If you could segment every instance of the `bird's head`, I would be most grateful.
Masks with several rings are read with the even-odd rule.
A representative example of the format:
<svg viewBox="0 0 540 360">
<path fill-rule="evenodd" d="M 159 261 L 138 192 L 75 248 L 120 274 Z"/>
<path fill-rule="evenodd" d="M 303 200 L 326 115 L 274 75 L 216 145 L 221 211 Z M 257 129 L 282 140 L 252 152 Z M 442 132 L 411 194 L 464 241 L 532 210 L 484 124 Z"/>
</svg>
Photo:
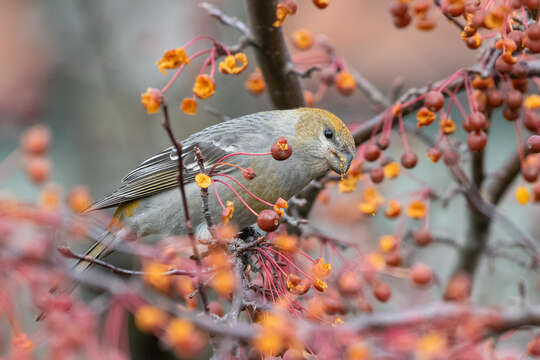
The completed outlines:
<svg viewBox="0 0 540 360">
<path fill-rule="evenodd" d="M 351 133 L 344 123 L 335 115 L 325 110 L 312 108 L 301 108 L 296 110 L 299 116 L 296 125 L 296 134 L 304 151 L 307 157 L 311 157 L 313 166 L 319 167 L 319 171 L 323 173 L 329 169 L 333 170 L 339 174 L 345 174 L 348 170 L 355 153 L 355 144 Z"/>
</svg>

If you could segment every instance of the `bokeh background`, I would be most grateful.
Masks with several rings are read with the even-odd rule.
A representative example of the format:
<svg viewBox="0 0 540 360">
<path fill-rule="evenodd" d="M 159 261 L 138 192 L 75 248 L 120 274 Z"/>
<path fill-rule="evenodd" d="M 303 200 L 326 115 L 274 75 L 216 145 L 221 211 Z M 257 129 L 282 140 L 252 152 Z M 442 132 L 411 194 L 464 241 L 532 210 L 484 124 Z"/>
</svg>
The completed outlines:
<svg viewBox="0 0 540 360">
<path fill-rule="evenodd" d="M 140 94 L 148 87 L 162 87 L 167 80 L 154 64 L 165 50 L 181 46 L 197 35 L 209 35 L 226 44 L 234 44 L 240 34 L 208 16 L 195 0 L 164 0 L 160 1 L 106 0 L 1 0 L 0 6 L 0 162 L 18 147 L 21 132 L 30 125 L 44 123 L 52 129 L 54 139 L 51 151 L 54 169 L 51 181 L 61 186 L 65 192 L 77 184 L 87 184 L 95 200 L 113 190 L 125 173 L 149 156 L 169 145 L 158 115 L 148 116 L 140 103 Z M 410 27 L 404 30 L 395 29 L 387 11 L 388 1 L 358 0 L 333 1 L 326 10 L 320 11 L 307 0 L 299 0 L 298 14 L 287 19 L 284 30 L 287 35 L 302 27 L 326 35 L 349 66 L 359 71 L 385 93 L 389 92 L 395 79 L 401 76 L 407 88 L 428 84 L 474 63 L 477 52 L 468 49 L 462 41 L 456 28 L 441 17 L 434 31 L 425 33 Z M 267 93 L 255 98 L 244 89 L 244 80 L 255 67 L 254 54 L 248 49 L 249 70 L 238 77 L 217 74 L 217 92 L 211 99 L 200 102 L 197 116 L 187 116 L 179 108 L 182 97 L 190 96 L 194 75 L 200 67 L 190 65 L 166 96 L 171 108 L 173 126 L 177 137 L 182 138 L 221 120 L 210 109 L 232 117 L 272 108 Z M 394 233 L 396 225 L 380 217 L 364 218 L 355 209 L 361 192 L 345 195 L 332 192 L 332 203 L 326 207 L 317 206 L 311 221 L 324 232 L 362 244 L 368 249 L 375 249 L 379 235 Z M 529 301 L 540 301 L 537 275 L 505 261 L 496 259 L 491 265 L 483 261 L 474 289 L 473 299 L 484 304 L 510 304 L 518 301 L 518 279 L 527 285 Z M 447 235 L 462 242 L 466 227 L 465 202 L 457 196 L 446 209 L 434 203 L 430 216 L 430 226 L 435 234 Z M 363 122 L 376 113 L 360 92 L 344 98 L 332 88 L 317 106 L 334 112 L 348 123 Z M 488 172 L 515 150 L 516 139 L 512 128 L 496 112 L 487 149 Z M 3 163 L 0 167 L 0 191 L 34 202 L 40 190 L 27 180 L 21 168 Z M 431 164 L 423 154 L 425 147 L 411 138 L 411 145 L 421 155 L 419 165 L 411 174 L 441 193 L 452 183 L 443 164 Z M 434 267 L 443 284 L 455 261 L 456 252 L 452 248 L 436 245 L 415 252 L 413 257 Z M 507 196 L 500 209 L 536 238 L 539 229 L 535 221 L 539 214 L 535 205 L 519 206 L 512 196 Z M 414 296 L 399 296 L 400 291 L 415 291 L 407 281 L 392 279 L 392 287 L 398 290 L 390 303 L 382 306 L 389 308 L 427 301 L 442 290 L 437 286 L 431 291 L 420 291 Z M 380 187 L 386 197 L 399 197 L 425 186 L 408 175 Z M 239 0 L 210 1 L 229 14 L 245 19 L 244 2 Z M 494 226 L 491 239 L 503 239 L 508 236 L 502 228 Z M 399 139 L 395 138 L 390 155 L 399 156 Z M 318 83 L 314 80 L 305 81 L 306 88 L 315 90 Z M 420 226 L 411 221 L 406 228 Z"/>
</svg>

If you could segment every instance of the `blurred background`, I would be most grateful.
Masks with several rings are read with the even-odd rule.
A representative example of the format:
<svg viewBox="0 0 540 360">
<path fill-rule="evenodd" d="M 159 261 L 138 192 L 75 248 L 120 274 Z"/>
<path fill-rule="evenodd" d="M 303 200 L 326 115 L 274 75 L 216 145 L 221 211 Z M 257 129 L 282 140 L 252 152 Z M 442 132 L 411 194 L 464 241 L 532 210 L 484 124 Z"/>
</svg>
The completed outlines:
<svg viewBox="0 0 540 360">
<path fill-rule="evenodd" d="M 86 184 L 95 200 L 114 189 L 125 174 L 143 160 L 169 145 L 158 115 L 148 116 L 140 103 L 140 95 L 148 87 L 162 87 L 168 79 L 159 72 L 155 64 L 165 50 L 179 47 L 197 35 L 209 35 L 226 44 L 234 44 L 240 34 L 209 17 L 193 0 L 132 1 L 80 0 L 1 0 L 0 6 L 0 155 L 3 160 L 18 147 L 20 134 L 30 125 L 42 123 L 52 128 L 53 140 L 51 154 L 54 170 L 51 180 L 67 191 L 77 184 Z M 397 76 L 405 80 L 405 89 L 436 81 L 474 63 L 477 52 L 468 49 L 460 38 L 458 30 L 441 17 L 433 32 L 420 32 L 411 26 L 401 31 L 393 27 L 387 1 L 335 1 L 323 12 L 306 0 L 299 0 L 298 13 L 285 21 L 284 30 L 287 35 L 301 28 L 325 34 L 349 66 L 357 70 L 387 94 Z M 175 133 L 180 139 L 221 120 L 205 108 L 233 117 L 272 108 L 267 93 L 255 98 L 244 89 L 244 79 L 256 68 L 253 53 L 248 49 L 249 69 L 238 77 L 216 74 L 216 93 L 211 99 L 200 102 L 197 116 L 184 115 L 180 110 L 181 98 L 190 96 L 193 79 L 203 63 L 188 67 L 166 96 L 170 106 Z M 376 248 L 379 235 L 394 233 L 396 225 L 380 216 L 367 219 L 355 211 L 361 191 L 350 195 L 333 193 L 330 207 L 316 207 L 311 221 L 325 232 L 365 244 L 367 250 Z M 525 281 L 531 301 L 540 301 L 537 275 L 505 261 L 497 260 L 492 267 L 484 260 L 473 295 L 474 300 L 487 304 L 517 302 L 519 280 Z M 348 123 L 361 122 L 376 114 L 359 91 L 350 97 L 343 97 L 332 88 L 317 106 L 334 112 Z M 466 226 L 466 215 L 463 198 L 457 197 L 446 210 L 434 203 L 430 215 L 430 227 L 435 234 L 444 234 L 462 241 Z M 512 128 L 496 111 L 487 149 L 488 172 L 514 151 L 516 138 Z M 411 145 L 420 156 L 419 166 L 410 173 L 438 191 L 443 191 L 452 183 L 443 164 L 432 164 L 424 155 L 425 147 L 411 139 Z M 454 249 L 437 245 L 417 251 L 415 258 L 434 267 L 443 284 L 454 263 L 456 254 Z M 0 175 L 0 190 L 22 199 L 35 200 L 40 189 L 28 181 L 20 168 Z M 539 214 L 535 205 L 520 206 L 511 195 L 502 204 L 502 212 L 509 215 L 527 231 L 537 236 L 539 230 L 534 220 Z M 425 186 L 406 176 L 380 187 L 384 197 L 397 197 Z M 231 15 L 245 19 L 244 2 L 237 0 L 210 1 Z M 492 232 L 492 239 L 506 238 L 505 230 L 495 226 Z M 408 298 L 420 302 L 430 300 L 429 291 Z M 401 147 L 397 136 L 390 153 L 398 158 Z M 405 306 L 399 295 L 383 307 Z M 397 282 L 392 286 L 412 291 L 409 283 Z M 316 79 L 304 82 L 307 89 L 316 90 Z M 409 219 L 408 228 L 419 227 Z M 453 117 L 461 123 L 457 112 Z"/>
</svg>

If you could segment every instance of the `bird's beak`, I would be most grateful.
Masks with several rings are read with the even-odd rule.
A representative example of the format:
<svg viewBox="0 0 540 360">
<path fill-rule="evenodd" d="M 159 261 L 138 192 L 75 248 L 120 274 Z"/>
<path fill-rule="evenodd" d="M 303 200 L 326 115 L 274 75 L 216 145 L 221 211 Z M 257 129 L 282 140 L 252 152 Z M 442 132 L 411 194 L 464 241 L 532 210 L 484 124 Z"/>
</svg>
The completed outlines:
<svg viewBox="0 0 540 360">
<path fill-rule="evenodd" d="M 348 152 L 344 152 L 340 153 L 331 151 L 331 155 L 329 163 L 330 163 L 330 168 L 334 171 L 339 174 L 343 177 L 347 172 L 350 166 L 353 159 L 354 155 Z"/>
</svg>

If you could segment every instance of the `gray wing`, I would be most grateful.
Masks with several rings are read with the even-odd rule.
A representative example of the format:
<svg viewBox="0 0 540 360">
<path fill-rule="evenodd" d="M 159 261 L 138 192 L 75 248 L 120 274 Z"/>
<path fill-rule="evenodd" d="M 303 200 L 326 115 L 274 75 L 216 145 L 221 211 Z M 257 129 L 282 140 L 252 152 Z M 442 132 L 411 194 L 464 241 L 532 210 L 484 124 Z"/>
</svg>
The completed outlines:
<svg viewBox="0 0 540 360">
<path fill-rule="evenodd" d="M 178 163 L 176 151 L 173 147 L 170 147 L 143 162 L 124 177 L 118 189 L 103 199 L 90 206 L 86 211 L 91 211 L 116 206 L 122 203 L 152 195 L 178 186 Z M 207 169 L 210 168 L 224 156 L 233 152 L 246 151 L 245 149 L 240 149 L 237 144 L 246 142 L 240 140 L 244 137 L 248 137 L 253 140 L 254 121 L 259 123 L 258 117 L 248 116 L 215 125 L 191 136 L 183 142 L 182 156 L 184 171 L 184 184 L 194 181 L 195 174 L 200 172 L 194 148 L 196 145 L 200 149 Z M 222 167 L 219 173 L 228 173 L 234 171 L 234 167 Z"/>
</svg>

